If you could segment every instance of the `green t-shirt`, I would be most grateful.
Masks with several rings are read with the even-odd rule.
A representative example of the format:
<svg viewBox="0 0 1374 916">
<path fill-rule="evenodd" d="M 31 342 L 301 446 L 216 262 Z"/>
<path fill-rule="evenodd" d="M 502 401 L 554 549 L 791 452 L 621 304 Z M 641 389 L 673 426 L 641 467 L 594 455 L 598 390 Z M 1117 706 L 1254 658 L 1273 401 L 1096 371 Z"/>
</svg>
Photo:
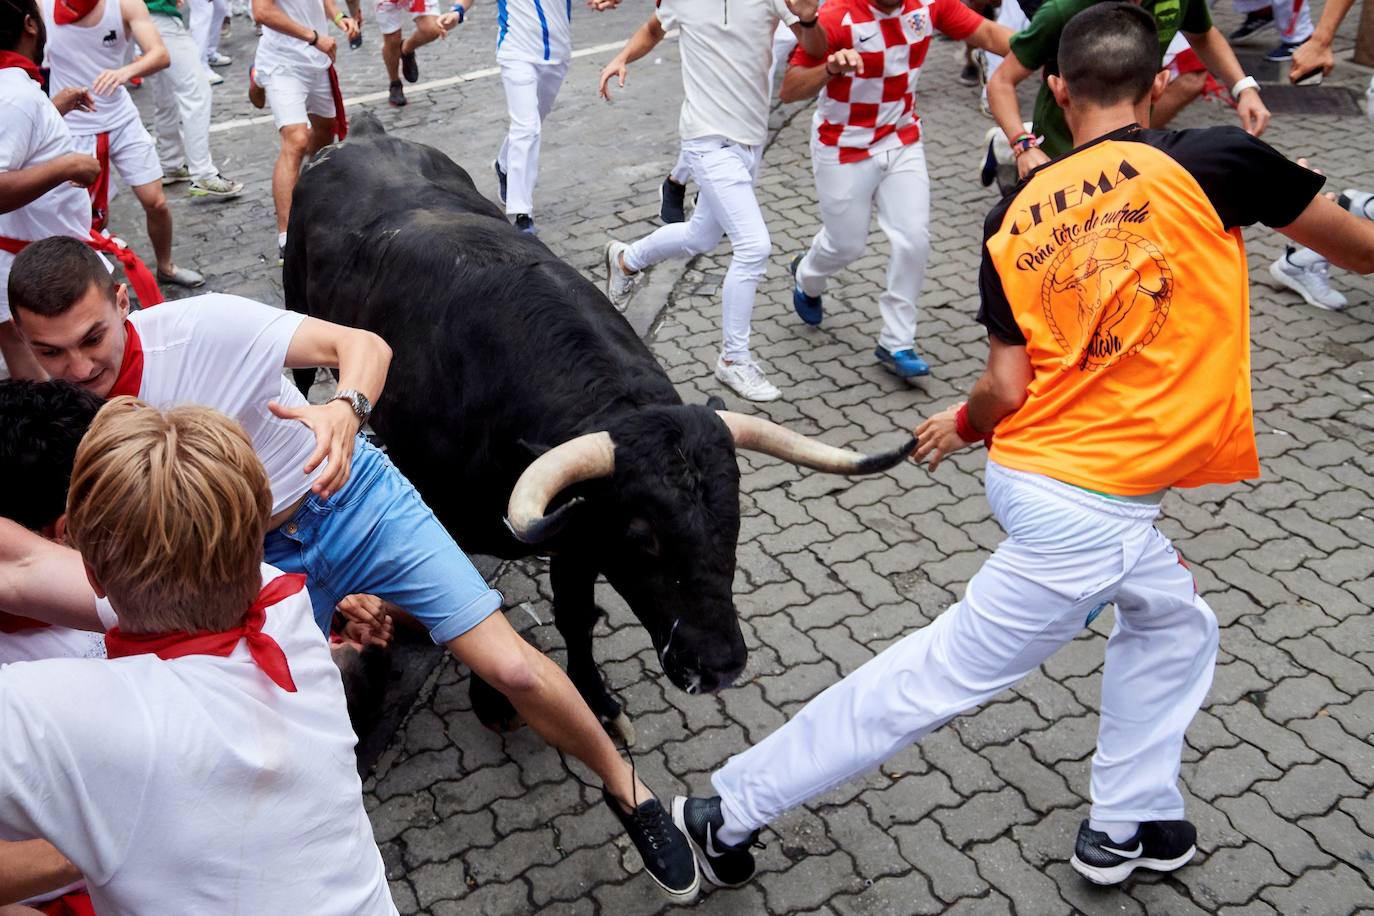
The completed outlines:
<svg viewBox="0 0 1374 916">
<path fill-rule="evenodd" d="M 149 13 L 170 16 L 185 19 L 184 11 L 178 8 L 177 0 L 145 0 L 146 5 Z"/>
<path fill-rule="evenodd" d="M 1010 39 L 1011 51 L 1022 65 L 1032 71 L 1043 67 L 1045 76 L 1058 73 L 1057 55 L 1060 34 L 1067 23 L 1075 14 L 1103 0 L 1046 0 L 1035 12 L 1028 26 Z M 1160 61 L 1177 32 L 1204 33 L 1213 26 L 1206 0 L 1143 0 L 1140 6 L 1154 17 L 1159 32 Z M 1034 131 L 1045 138 L 1041 148 L 1052 158 L 1062 155 L 1073 148 L 1071 132 L 1046 82 L 1042 82 L 1034 107 Z"/>
</svg>

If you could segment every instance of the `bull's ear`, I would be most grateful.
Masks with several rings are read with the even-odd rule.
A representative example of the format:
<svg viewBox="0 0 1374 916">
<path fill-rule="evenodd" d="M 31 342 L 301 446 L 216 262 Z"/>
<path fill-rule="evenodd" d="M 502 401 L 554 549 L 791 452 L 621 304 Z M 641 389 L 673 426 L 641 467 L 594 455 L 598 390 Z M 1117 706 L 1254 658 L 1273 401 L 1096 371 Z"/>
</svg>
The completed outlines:
<svg viewBox="0 0 1374 916">
<path fill-rule="evenodd" d="M 539 443 L 533 443 L 524 439 L 518 439 L 517 444 L 519 448 L 527 453 L 533 459 L 537 458 L 550 450 L 551 446 Z"/>
<path fill-rule="evenodd" d="M 707 397 L 706 406 L 712 410 L 718 411 L 726 409 L 726 402 L 721 398 L 715 395 Z"/>
</svg>

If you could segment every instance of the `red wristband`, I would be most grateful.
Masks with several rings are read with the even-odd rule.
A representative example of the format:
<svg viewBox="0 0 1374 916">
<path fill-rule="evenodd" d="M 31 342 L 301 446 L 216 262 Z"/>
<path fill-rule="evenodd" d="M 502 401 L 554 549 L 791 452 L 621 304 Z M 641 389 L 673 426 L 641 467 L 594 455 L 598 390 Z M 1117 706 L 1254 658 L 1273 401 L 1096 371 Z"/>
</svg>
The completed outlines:
<svg viewBox="0 0 1374 916">
<path fill-rule="evenodd" d="M 991 433 L 985 434 L 977 430 L 973 425 L 969 417 L 967 403 L 961 405 L 956 414 L 956 434 L 966 443 L 972 443 L 982 441 L 986 444 L 990 444 L 992 437 Z"/>
</svg>

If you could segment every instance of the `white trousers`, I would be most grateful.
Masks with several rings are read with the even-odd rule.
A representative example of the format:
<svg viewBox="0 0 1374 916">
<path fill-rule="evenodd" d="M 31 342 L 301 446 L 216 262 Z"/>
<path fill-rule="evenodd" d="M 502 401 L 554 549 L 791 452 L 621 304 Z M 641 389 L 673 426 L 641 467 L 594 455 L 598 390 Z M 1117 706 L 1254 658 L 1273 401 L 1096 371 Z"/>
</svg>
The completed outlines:
<svg viewBox="0 0 1374 916">
<path fill-rule="evenodd" d="M 205 75 L 201 54 L 187 27 L 180 18 L 161 14 L 153 14 L 152 19 L 169 53 L 170 62 L 168 67 L 150 76 L 154 102 L 154 122 L 158 155 L 165 173 L 185 164 L 194 179 L 200 180 L 215 176 L 218 172 L 210 153 L 209 136 L 212 96 Z"/>
<path fill-rule="evenodd" d="M 688 222 L 665 225 L 630 246 L 624 257 L 627 268 L 640 271 L 671 257 L 692 257 L 715 249 L 723 237 L 729 237 L 734 251 L 722 291 L 723 356 L 728 362 L 748 361 L 750 322 L 758 281 L 763 277 L 771 251 L 771 241 L 754 189 L 763 147 L 741 145 L 717 136 L 683 141 L 682 154 L 700 194 Z"/>
<path fill-rule="evenodd" d="M 500 60 L 499 67 L 507 102 L 510 125 L 498 155 L 498 163 L 507 175 L 506 214 L 533 214 L 532 198 L 538 174 L 542 120 L 549 114 L 568 70 L 568 63 L 537 63 L 514 60 Z"/>
<path fill-rule="evenodd" d="M 864 254 L 871 216 L 876 203 L 878 223 L 891 245 L 886 288 L 878 302 L 883 324 L 878 343 L 892 353 L 914 347 L 917 321 L 917 301 L 922 289 L 930 248 L 929 219 L 929 182 L 923 146 L 919 141 L 851 163 L 828 162 L 824 150 L 813 149 L 813 168 L 823 224 L 798 268 L 797 278 L 806 294 L 817 296 L 824 294 L 827 279 Z"/>
<path fill-rule="evenodd" d="M 1109 821 L 1182 819 L 1184 806 L 1177 782 L 1184 734 L 1211 684 L 1218 642 L 1218 624 L 1168 540 L 1153 526 L 1158 507 L 1106 499 L 1039 476 L 1012 471 L 987 463 L 986 494 L 1008 536 L 969 582 L 964 597 L 929 625 L 904 638 L 808 703 L 795 717 L 754 747 L 732 758 L 712 778 L 726 813 L 722 841 L 732 842 L 797 805 L 877 765 L 937 727 L 1007 689 L 1076 637 L 1103 603 L 1116 603 L 1116 619 L 1106 647 L 1097 749 L 1092 762 L 1092 817 Z"/>
<path fill-rule="evenodd" d="M 222 24 L 228 13 L 228 0 L 189 0 L 191 31 L 196 42 L 200 61 L 205 71 L 209 72 L 208 57 L 217 52 Z"/>
<path fill-rule="evenodd" d="M 1233 6 L 1238 13 L 1247 14 L 1272 6 L 1275 26 L 1284 42 L 1303 42 L 1310 38 L 1314 30 L 1308 3 L 1304 0 L 1233 0 Z"/>
</svg>

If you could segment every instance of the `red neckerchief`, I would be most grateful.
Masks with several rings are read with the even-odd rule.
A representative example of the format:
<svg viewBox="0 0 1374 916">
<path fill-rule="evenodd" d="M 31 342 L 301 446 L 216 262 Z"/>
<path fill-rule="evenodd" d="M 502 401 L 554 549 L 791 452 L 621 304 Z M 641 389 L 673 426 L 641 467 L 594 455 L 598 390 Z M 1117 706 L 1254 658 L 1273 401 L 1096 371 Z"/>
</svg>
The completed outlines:
<svg viewBox="0 0 1374 916">
<path fill-rule="evenodd" d="M 207 631 L 125 635 L 117 627 L 109 631 L 105 637 L 108 658 L 113 659 L 141 654 L 153 654 L 165 661 L 190 655 L 230 656 L 241 640 L 247 640 L 249 653 L 254 661 L 274 683 L 287 692 L 297 692 L 286 656 L 276 641 L 262 632 L 266 609 L 301 591 L 305 586 L 305 576 L 301 574 L 283 574 L 270 582 L 261 590 L 239 626 L 220 632 Z"/>
<path fill-rule="evenodd" d="M 144 363 L 143 351 L 140 338 L 131 322 L 126 319 L 125 324 L 126 342 L 119 372 L 111 389 L 106 400 L 125 395 L 135 397 L 140 394 Z"/>
<path fill-rule="evenodd" d="M 93 11 L 98 4 L 100 0 L 57 0 L 54 4 L 54 22 L 59 25 L 65 25 L 77 22 Z"/>
<path fill-rule="evenodd" d="M 6 50 L 0 52 L 0 69 L 9 68 L 18 68 L 24 71 L 35 81 L 41 85 L 43 81 L 41 69 L 34 61 L 16 52 Z"/>
</svg>

